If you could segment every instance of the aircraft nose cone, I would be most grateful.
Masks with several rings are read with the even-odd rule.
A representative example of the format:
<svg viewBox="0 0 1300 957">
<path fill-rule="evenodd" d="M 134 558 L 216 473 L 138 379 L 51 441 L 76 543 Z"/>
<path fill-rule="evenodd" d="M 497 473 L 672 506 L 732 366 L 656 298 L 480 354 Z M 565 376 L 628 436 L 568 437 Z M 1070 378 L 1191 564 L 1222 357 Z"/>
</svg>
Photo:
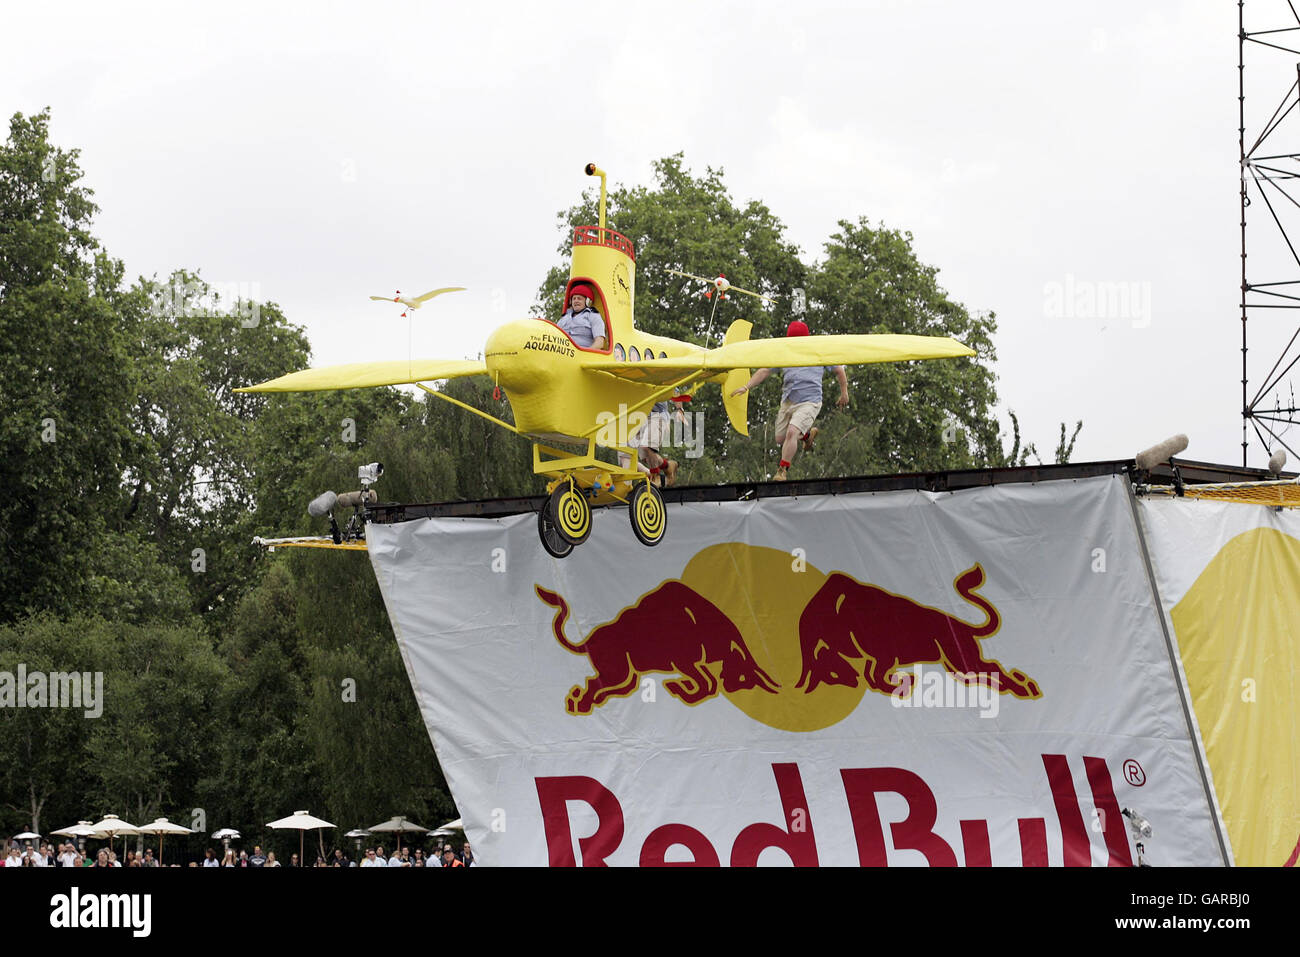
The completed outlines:
<svg viewBox="0 0 1300 957">
<path fill-rule="evenodd" d="M 557 349 L 568 342 L 567 337 L 555 326 L 542 320 L 528 319 L 505 324 L 492 333 L 485 344 L 484 359 L 489 372 L 504 387 L 531 390 L 539 376 L 554 369 Z"/>
</svg>

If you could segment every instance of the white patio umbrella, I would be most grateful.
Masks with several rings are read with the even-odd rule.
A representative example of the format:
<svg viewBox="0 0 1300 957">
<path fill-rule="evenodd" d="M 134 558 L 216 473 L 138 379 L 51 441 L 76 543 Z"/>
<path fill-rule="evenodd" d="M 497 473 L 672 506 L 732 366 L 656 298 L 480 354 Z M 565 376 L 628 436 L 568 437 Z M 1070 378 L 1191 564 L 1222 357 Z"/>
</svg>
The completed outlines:
<svg viewBox="0 0 1300 957">
<path fill-rule="evenodd" d="M 153 822 L 139 827 L 139 833 L 159 836 L 158 864 L 162 867 L 162 859 L 163 837 L 167 834 L 189 834 L 194 832 L 190 829 L 170 822 L 165 818 L 159 818 Z"/>
<path fill-rule="evenodd" d="M 455 832 L 462 832 L 464 831 L 462 818 L 457 818 L 440 826 L 436 831 L 432 832 L 435 836 L 451 836 Z"/>
<path fill-rule="evenodd" d="M 77 824 L 69 827 L 51 832 L 54 835 L 75 838 L 93 837 L 97 832 L 90 822 L 86 821 L 78 821 Z"/>
<path fill-rule="evenodd" d="M 138 828 L 112 814 L 106 814 L 102 820 L 91 825 L 95 830 L 95 837 L 107 836 L 110 841 L 110 853 L 112 853 L 113 845 L 113 838 L 118 834 L 131 835 L 140 833 Z"/>
<path fill-rule="evenodd" d="M 91 822 L 82 820 L 71 826 L 60 830 L 53 831 L 52 834 L 76 839 L 79 852 L 84 853 L 85 838 L 94 836 L 96 832 Z"/>
<path fill-rule="evenodd" d="M 267 824 L 266 826 L 275 829 L 300 829 L 300 861 L 305 861 L 305 856 L 303 848 L 303 832 L 308 829 L 335 828 L 333 824 L 312 816 L 306 810 L 296 812 L 290 816 Z"/>
<path fill-rule="evenodd" d="M 406 833 L 429 833 L 429 829 L 409 821 L 403 817 L 396 816 L 381 824 L 373 826 L 368 830 L 374 832 L 397 833 L 397 851 L 400 852 L 401 834 Z"/>
</svg>

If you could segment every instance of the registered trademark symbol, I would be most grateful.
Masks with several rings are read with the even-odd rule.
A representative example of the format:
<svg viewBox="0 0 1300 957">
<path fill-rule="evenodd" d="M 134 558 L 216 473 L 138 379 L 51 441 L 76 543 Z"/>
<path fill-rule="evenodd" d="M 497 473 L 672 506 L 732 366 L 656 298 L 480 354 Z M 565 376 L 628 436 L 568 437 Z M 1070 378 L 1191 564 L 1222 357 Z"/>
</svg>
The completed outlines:
<svg viewBox="0 0 1300 957">
<path fill-rule="evenodd" d="M 1126 781 L 1132 786 L 1139 787 L 1145 785 L 1146 777 L 1144 771 L 1139 763 L 1133 759 L 1127 759 L 1123 765 L 1123 773 Z"/>
</svg>

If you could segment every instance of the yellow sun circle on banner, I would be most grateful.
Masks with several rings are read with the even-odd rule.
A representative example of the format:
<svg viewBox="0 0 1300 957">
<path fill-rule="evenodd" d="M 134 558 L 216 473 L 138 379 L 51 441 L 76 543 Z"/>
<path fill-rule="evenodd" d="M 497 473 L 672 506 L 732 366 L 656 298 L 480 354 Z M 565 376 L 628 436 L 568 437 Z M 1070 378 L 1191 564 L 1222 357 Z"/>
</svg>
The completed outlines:
<svg viewBox="0 0 1300 957">
<path fill-rule="evenodd" d="M 692 557 L 680 579 L 715 606 L 734 623 L 754 660 L 780 687 L 775 693 L 759 688 L 718 692 L 753 719 L 771 727 L 798 732 L 816 731 L 836 724 L 854 711 L 867 691 L 863 682 L 857 688 L 822 684 L 811 693 L 797 686 L 803 667 L 799 636 L 799 618 L 804 608 L 826 581 L 827 575 L 806 562 L 801 553 L 730 542 L 708 547 Z"/>
</svg>

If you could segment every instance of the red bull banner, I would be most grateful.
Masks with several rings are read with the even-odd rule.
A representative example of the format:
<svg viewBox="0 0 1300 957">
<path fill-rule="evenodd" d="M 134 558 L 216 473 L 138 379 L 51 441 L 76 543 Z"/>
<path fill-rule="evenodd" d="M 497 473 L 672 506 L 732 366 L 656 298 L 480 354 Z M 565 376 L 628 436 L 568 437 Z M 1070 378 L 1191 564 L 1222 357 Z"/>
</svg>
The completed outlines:
<svg viewBox="0 0 1300 957">
<path fill-rule="evenodd" d="M 369 552 L 419 705 L 476 854 L 488 866 L 1132 866 L 1139 858 L 1157 865 L 1223 865 L 1230 857 L 1163 608 L 1156 594 L 1128 485 L 1121 476 L 943 492 L 907 491 L 670 506 L 668 536 L 653 550 L 630 542 L 623 509 L 597 510 L 590 540 L 564 560 L 554 560 L 536 544 L 536 517 L 424 520 L 369 527 Z"/>
<path fill-rule="evenodd" d="M 1290 511 L 1263 506 L 1185 499 L 1143 501 L 1141 512 L 1163 607 L 1177 648 L 1234 862 L 1252 866 L 1295 866 L 1300 855 L 1300 627 L 1300 518 Z"/>
</svg>

